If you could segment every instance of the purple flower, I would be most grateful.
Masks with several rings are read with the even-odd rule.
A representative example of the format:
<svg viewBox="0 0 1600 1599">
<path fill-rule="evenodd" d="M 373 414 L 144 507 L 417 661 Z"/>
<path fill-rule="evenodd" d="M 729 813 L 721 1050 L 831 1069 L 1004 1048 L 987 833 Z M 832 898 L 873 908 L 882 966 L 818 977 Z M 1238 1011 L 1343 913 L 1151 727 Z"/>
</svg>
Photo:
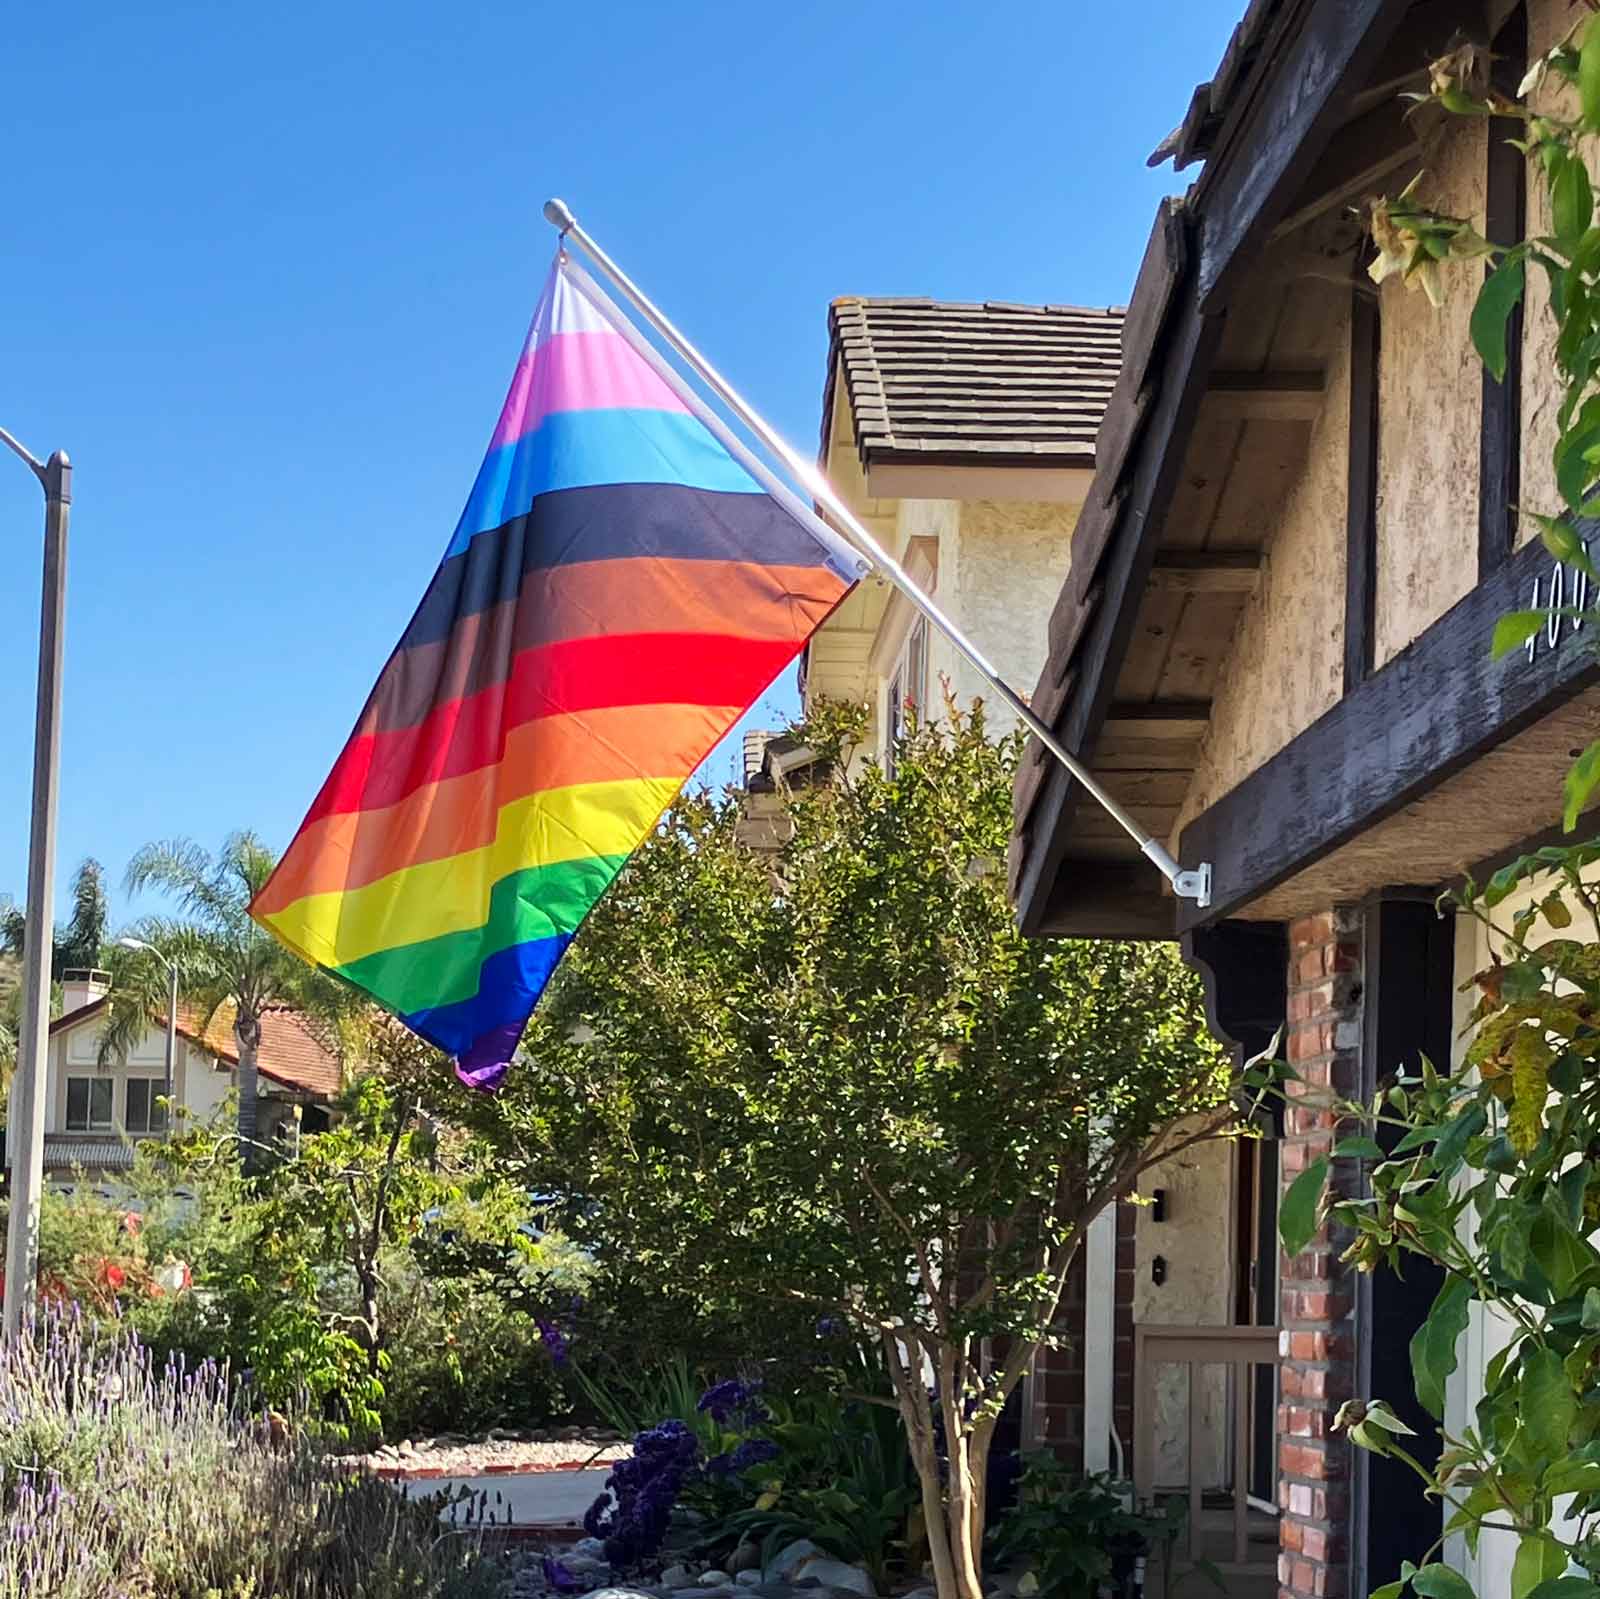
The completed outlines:
<svg viewBox="0 0 1600 1599">
<path fill-rule="evenodd" d="M 545 1556 L 542 1561 L 542 1567 L 545 1578 L 550 1587 L 559 1593 L 574 1593 L 580 1590 L 582 1584 L 572 1571 L 560 1560 L 550 1556 Z"/>
<path fill-rule="evenodd" d="M 778 1458 L 780 1451 L 778 1445 L 770 1440 L 751 1438 L 740 1443 L 730 1456 L 730 1468 L 732 1472 L 739 1473 Z"/>
<path fill-rule="evenodd" d="M 559 1367 L 565 1364 L 568 1354 L 568 1339 L 561 1329 L 554 1321 L 543 1318 L 535 1318 L 541 1340 L 555 1365 Z"/>
<path fill-rule="evenodd" d="M 697 1404 L 697 1411 L 708 1415 L 720 1426 L 725 1426 L 736 1417 L 746 1426 L 754 1426 L 771 1418 L 768 1411 L 759 1403 L 760 1382 L 747 1384 L 735 1379 L 729 1379 L 714 1385 L 703 1394 Z"/>
</svg>

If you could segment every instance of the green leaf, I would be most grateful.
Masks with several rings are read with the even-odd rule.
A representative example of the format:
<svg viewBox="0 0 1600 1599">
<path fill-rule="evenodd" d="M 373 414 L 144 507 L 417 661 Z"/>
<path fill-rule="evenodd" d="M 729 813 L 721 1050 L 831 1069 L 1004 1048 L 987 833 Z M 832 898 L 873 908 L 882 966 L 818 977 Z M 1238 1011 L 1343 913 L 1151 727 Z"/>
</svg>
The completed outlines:
<svg viewBox="0 0 1600 1599">
<path fill-rule="evenodd" d="M 1411 1341 L 1410 1350 L 1415 1390 L 1418 1401 L 1437 1419 L 1443 1419 L 1447 1381 L 1457 1368 L 1457 1343 L 1468 1322 L 1468 1312 L 1472 1297 L 1471 1283 L 1466 1278 L 1450 1276 L 1443 1283 L 1425 1322 L 1418 1328 Z"/>
<path fill-rule="evenodd" d="M 1600 1586 L 1587 1578 L 1579 1576 L 1560 1576 L 1542 1583 L 1528 1595 L 1528 1599 L 1600 1599 Z"/>
<path fill-rule="evenodd" d="M 1563 825 L 1565 831 L 1570 832 L 1576 828 L 1578 817 L 1587 807 L 1589 801 L 1600 781 L 1600 739 L 1586 747 L 1568 770 L 1564 780 L 1564 802 Z"/>
<path fill-rule="evenodd" d="M 1405 1580 L 1399 1580 L 1381 1586 L 1372 1592 L 1368 1599 L 1399 1599 L 1405 1588 Z"/>
<path fill-rule="evenodd" d="M 1600 131 L 1600 28 L 1591 25 L 1586 29 L 1579 54 L 1578 69 L 1578 84 L 1582 119 L 1590 131 Z"/>
<path fill-rule="evenodd" d="M 1591 223 L 1593 216 L 1593 197 L 1588 175 L 1583 159 L 1569 155 L 1557 168 L 1551 188 L 1552 216 L 1556 237 L 1566 249 L 1576 246 Z"/>
<path fill-rule="evenodd" d="M 1385 1158 L 1385 1152 L 1375 1139 L 1365 1136 L 1355 1136 L 1342 1140 L 1332 1151 L 1334 1158 L 1354 1158 L 1372 1160 L 1381 1160 Z"/>
<path fill-rule="evenodd" d="M 1491 643 L 1491 657 L 1499 660 L 1528 643 L 1547 624 L 1544 611 L 1520 610 L 1503 614 L 1496 622 Z"/>
<path fill-rule="evenodd" d="M 1440 1563 L 1430 1563 L 1414 1573 L 1410 1581 L 1416 1593 L 1428 1599 L 1476 1599 L 1473 1588 L 1461 1575 Z"/>
<path fill-rule="evenodd" d="M 1590 1287 L 1586 1292 L 1582 1306 L 1581 1324 L 1585 1330 L 1593 1331 L 1600 1330 L 1600 1288 Z"/>
<path fill-rule="evenodd" d="M 1531 1345 L 1525 1349 L 1518 1387 L 1520 1422 L 1539 1454 L 1547 1458 L 1565 1455 L 1568 1448 L 1568 1437 L 1576 1412 L 1576 1400 L 1567 1377 L 1562 1359 L 1554 1350 Z"/>
<path fill-rule="evenodd" d="M 1567 1567 L 1567 1555 L 1563 1548 L 1547 1535 L 1541 1533 L 1525 1535 L 1521 1538 L 1513 1564 L 1510 1586 L 1511 1599 L 1525 1599 L 1537 1588 L 1561 1575 Z"/>
<path fill-rule="evenodd" d="M 1480 291 L 1471 315 L 1470 330 L 1474 345 L 1485 365 L 1497 382 L 1503 381 L 1507 364 L 1507 327 L 1510 316 L 1523 297 L 1525 282 L 1525 262 L 1518 256 L 1506 256 L 1487 277 Z"/>
<path fill-rule="evenodd" d="M 1317 1231 L 1319 1210 L 1330 1165 L 1326 1158 L 1318 1158 L 1299 1175 L 1284 1196 L 1280 1210 L 1279 1225 L 1280 1238 L 1287 1253 L 1292 1256 L 1301 1253 Z"/>
</svg>

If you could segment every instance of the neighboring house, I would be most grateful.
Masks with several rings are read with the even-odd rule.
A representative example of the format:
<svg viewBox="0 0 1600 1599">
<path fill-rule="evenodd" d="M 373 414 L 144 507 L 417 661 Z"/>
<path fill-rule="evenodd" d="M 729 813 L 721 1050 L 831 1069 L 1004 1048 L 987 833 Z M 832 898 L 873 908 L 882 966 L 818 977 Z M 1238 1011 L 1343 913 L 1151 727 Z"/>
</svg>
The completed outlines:
<svg viewBox="0 0 1600 1599">
<path fill-rule="evenodd" d="M 1123 313 L 1118 309 L 846 298 L 832 304 L 820 462 L 841 497 L 1015 687 L 1030 687 L 1044 665 L 1053 598 L 1067 574 L 1073 531 L 1094 479 L 1096 433 L 1118 377 Z M 1067 1291 L 1059 1328 L 1066 1347 L 1042 1353 L 1006 1421 L 998 1446 L 1048 1447 L 1094 1471 L 1124 1466 L 1132 1423 L 1136 1213 L 1127 1206 L 1097 1223 Z M 802 664 L 804 700 L 847 700 L 867 706 L 872 724 L 863 757 L 887 761 L 908 715 L 942 716 L 946 684 L 960 706 L 984 697 L 996 733 L 1015 724 L 968 663 L 889 585 L 869 576 L 812 637 Z M 1227 1207 L 1230 1161 L 1202 1153 L 1158 1177 L 1173 1205 L 1161 1243 L 1174 1263 L 1168 1302 L 1189 1308 L 1218 1292 L 1218 1213 Z M 780 791 L 824 779 L 810 750 L 788 735 L 746 735 L 743 838 L 754 847 L 774 845 Z"/>
<path fill-rule="evenodd" d="M 1095 436 L 1118 374 L 1121 310 L 941 302 L 920 299 L 842 298 L 832 304 L 819 459 L 834 487 L 871 531 L 1018 688 L 1031 685 L 1043 664 L 1049 599 L 1066 574 L 1071 534 L 1093 476 Z M 972 668 L 885 581 L 869 576 L 812 637 L 802 662 L 803 695 L 864 702 L 873 715 L 872 754 L 885 754 L 909 711 L 938 716 L 945 682 L 962 705 L 988 692 Z M 994 706 L 995 728 L 1013 725 L 1007 711 Z"/>
<path fill-rule="evenodd" d="M 135 1142 L 166 1131 L 162 1104 L 165 1082 L 166 1020 L 160 1016 L 124 1058 L 100 1065 L 99 1046 L 108 989 L 106 973 L 70 970 L 63 978 L 63 1014 L 50 1025 L 45 1122 L 45 1164 L 48 1178 L 59 1183 L 79 1168 L 97 1179 L 132 1167 Z M 264 1018 L 259 1063 L 260 1137 L 267 1142 L 295 1123 L 297 1108 L 305 1131 L 327 1126 L 326 1104 L 341 1086 L 341 1063 L 291 1011 L 272 1010 Z M 179 1008 L 172 1101 L 186 1116 L 202 1122 L 217 1114 L 236 1087 L 237 1054 L 229 1012 L 220 1012 L 202 1031 L 203 1015 Z"/>
<path fill-rule="evenodd" d="M 1558 823 L 1563 771 L 1600 725 L 1600 666 L 1570 621 L 1499 663 L 1487 651 L 1495 618 L 1552 594 L 1592 609 L 1590 587 L 1554 564 L 1513 504 L 1549 509 L 1558 391 L 1539 276 L 1529 278 L 1528 337 L 1514 320 L 1505 383 L 1485 378 L 1468 336 L 1478 268 L 1450 268 L 1441 311 L 1394 279 L 1374 290 L 1355 202 L 1427 172 L 1421 198 L 1508 243 L 1551 228 L 1526 190 L 1514 123 L 1407 114 L 1400 91 L 1420 86 L 1426 62 L 1463 38 L 1489 47 L 1508 86 L 1586 12 L 1561 0 L 1479 4 L 1374 0 L 1254 0 L 1219 66 L 1159 155 L 1204 165 L 1186 197 L 1162 205 L 1126 319 L 1123 372 L 1100 433 L 1097 468 L 1060 592 L 1030 597 L 1019 618 L 1053 608 L 1034 706 L 1186 866 L 1213 865 L 1212 905 L 1179 902 L 1037 746 L 1018 777 L 1011 883 L 1022 926 L 1038 936 L 1178 937 L 1206 975 L 1217 1033 L 1253 1050 L 1282 1030 L 1288 1059 L 1308 1081 L 1365 1100 L 1401 1061 L 1462 1059 L 1457 985 L 1486 959 L 1472 923 L 1458 929 L 1434 914 L 1435 894 L 1469 868 L 1480 878 Z M 1414 1408 L 1407 1347 L 1437 1288 L 1427 1269 L 1357 1276 L 1326 1240 L 1282 1263 L 1268 1241 L 1278 1187 L 1331 1147 L 1326 1112 L 1293 1108 L 1230 1205 L 1235 1298 L 1225 1478 L 1160 1454 L 1160 1415 L 1142 1415 L 1132 1443 L 1139 1478 L 1229 1495 L 1254 1558 L 1245 1490 L 1265 1483 L 1280 1520 L 1259 1583 L 1295 1599 L 1366 1594 L 1424 1556 L 1441 1529 L 1441 1508 L 1402 1465 L 1352 1448 L 1331 1427 L 1341 1402 L 1359 1394 L 1389 1399 L 1431 1447 L 1432 1427 Z M 1452 1427 L 1465 1425 L 1500 1336 L 1475 1310 L 1447 1404 Z M 1488 1533 L 1474 1552 L 1454 1537 L 1444 1557 L 1483 1593 L 1509 1593 L 1513 1539 Z M 1230 1369 L 1221 1341 L 1161 1335 L 1144 1352 L 1177 1365 Z"/>
</svg>

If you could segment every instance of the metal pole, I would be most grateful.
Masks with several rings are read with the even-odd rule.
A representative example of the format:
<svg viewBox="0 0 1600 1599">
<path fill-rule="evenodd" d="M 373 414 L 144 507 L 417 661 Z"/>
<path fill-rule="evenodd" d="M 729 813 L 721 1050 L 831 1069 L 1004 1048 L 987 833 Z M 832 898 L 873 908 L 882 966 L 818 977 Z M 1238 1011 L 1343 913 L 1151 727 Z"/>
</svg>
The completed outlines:
<svg viewBox="0 0 1600 1599">
<path fill-rule="evenodd" d="M 176 1016 L 178 1000 L 179 973 L 176 961 L 169 960 L 169 999 L 167 1019 L 164 1096 L 166 1104 L 163 1114 L 163 1131 L 170 1133 L 175 1074 Z"/>
<path fill-rule="evenodd" d="M 31 1320 L 36 1300 L 38 1231 L 42 1189 L 53 912 L 53 884 L 58 786 L 65 585 L 72 470 L 67 455 L 59 450 L 41 465 L 7 434 L 0 440 L 30 463 L 45 493 L 46 510 L 29 864 L 25 930 L 23 1012 L 10 1121 L 12 1161 L 3 1322 L 4 1340 L 16 1341 Z"/>
<path fill-rule="evenodd" d="M 856 548 L 956 647 L 1045 748 L 1116 822 L 1169 881 L 1177 897 L 1195 900 L 1202 909 L 1210 904 L 1211 868 L 1207 862 L 1192 870 L 1182 869 L 1159 840 L 1153 839 L 1067 748 L 972 642 L 865 527 L 816 465 L 797 452 L 761 417 L 578 223 L 567 204 L 554 198 L 543 206 L 544 218 L 579 246 L 639 313 L 822 505 Z"/>
</svg>

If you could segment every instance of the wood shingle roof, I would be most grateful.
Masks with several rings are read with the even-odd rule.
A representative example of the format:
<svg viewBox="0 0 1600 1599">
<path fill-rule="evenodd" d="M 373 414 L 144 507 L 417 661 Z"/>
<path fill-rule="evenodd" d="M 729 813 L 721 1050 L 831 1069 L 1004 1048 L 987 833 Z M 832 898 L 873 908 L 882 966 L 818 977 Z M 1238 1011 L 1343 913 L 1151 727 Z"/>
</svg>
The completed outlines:
<svg viewBox="0 0 1600 1599">
<path fill-rule="evenodd" d="M 864 467 L 891 461 L 944 464 L 1093 466 L 1096 435 L 1119 371 L 1123 309 L 940 302 L 927 299 L 846 297 L 833 301 L 829 317 L 831 352 L 824 416 L 825 449 L 838 376 L 843 376 L 855 422 L 856 444 Z"/>
</svg>

